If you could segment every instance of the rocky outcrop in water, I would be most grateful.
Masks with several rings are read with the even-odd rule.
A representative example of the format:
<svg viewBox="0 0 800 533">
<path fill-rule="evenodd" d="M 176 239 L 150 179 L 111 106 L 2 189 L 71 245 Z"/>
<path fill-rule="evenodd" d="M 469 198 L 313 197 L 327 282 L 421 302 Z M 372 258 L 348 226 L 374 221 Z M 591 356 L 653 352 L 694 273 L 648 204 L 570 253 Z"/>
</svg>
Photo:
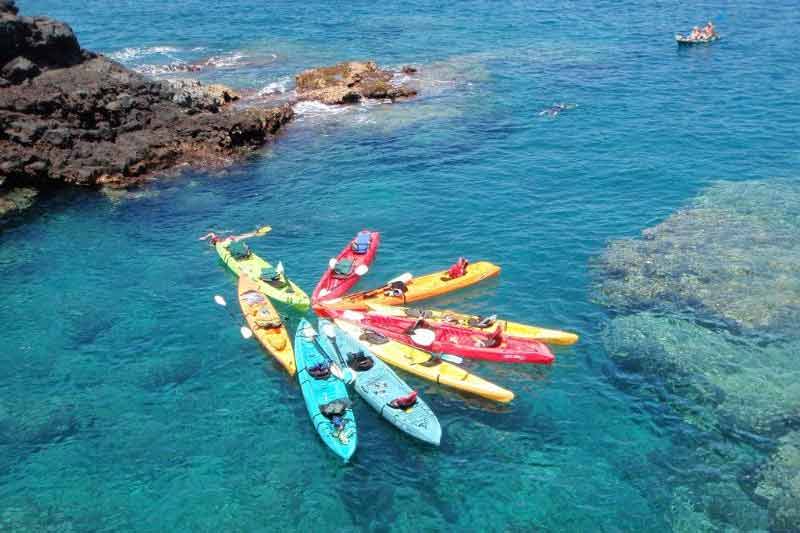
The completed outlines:
<svg viewBox="0 0 800 533">
<path fill-rule="evenodd" d="M 800 421 L 800 271 L 800 187 L 789 179 L 715 184 L 688 206 L 642 234 L 642 238 L 612 242 L 599 262 L 599 300 L 618 313 L 607 328 L 604 339 L 607 351 L 625 375 L 645 377 L 647 385 L 633 378 L 639 390 L 657 394 L 683 420 L 702 433 L 726 442 L 733 438 L 744 448 L 753 446 L 771 453 L 768 459 L 754 456 L 748 465 L 736 465 L 743 480 L 756 471 L 753 497 L 767 506 L 771 531 L 796 531 L 800 525 L 800 445 L 797 431 Z"/>
<path fill-rule="evenodd" d="M 133 72 L 104 57 L 81 49 L 74 34 L 67 24 L 44 17 L 19 17 L 13 0 L 0 0 L 0 183 L 0 209 L 18 209 L 20 193 L 9 197 L 9 191 L 34 190 L 63 185 L 126 187 L 140 183 L 160 171 L 183 164 L 196 165 L 224 164 L 263 145 L 294 115 L 290 105 L 268 109 L 234 109 L 226 105 L 239 97 L 234 91 L 220 86 L 206 86 L 191 80 L 155 81 Z"/>
<path fill-rule="evenodd" d="M 415 96 L 418 92 L 411 87 L 393 82 L 394 75 L 392 71 L 380 69 L 375 62 L 345 62 L 332 66 L 309 69 L 297 75 L 295 79 L 298 98 L 302 100 L 314 100 L 330 105 L 352 103 L 365 99 L 388 99 L 393 100 Z"/>
</svg>

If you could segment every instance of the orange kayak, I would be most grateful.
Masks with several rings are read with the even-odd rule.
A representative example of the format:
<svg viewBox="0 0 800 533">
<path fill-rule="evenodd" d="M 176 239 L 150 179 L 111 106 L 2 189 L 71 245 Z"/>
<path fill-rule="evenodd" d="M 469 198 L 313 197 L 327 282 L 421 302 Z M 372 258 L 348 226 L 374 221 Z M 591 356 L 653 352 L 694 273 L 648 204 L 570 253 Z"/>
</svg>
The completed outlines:
<svg viewBox="0 0 800 533">
<path fill-rule="evenodd" d="M 388 283 L 381 287 L 374 289 L 356 293 L 339 298 L 325 301 L 323 305 L 314 308 L 319 313 L 325 316 L 324 307 L 340 310 L 348 309 L 359 310 L 366 310 L 371 303 L 387 305 L 404 305 L 409 303 L 442 295 L 471 286 L 491 277 L 497 276 L 500 272 L 500 267 L 489 262 L 482 261 L 467 265 L 465 272 L 457 277 L 451 277 L 448 269 L 417 277 L 408 276 L 404 279 Z"/>
<path fill-rule="evenodd" d="M 239 278 L 238 287 L 238 297 L 241 308 L 249 328 L 265 349 L 276 358 L 285 369 L 293 376 L 296 372 L 296 367 L 294 353 L 286 327 L 283 323 L 281 318 L 271 302 L 259 288 L 259 283 L 242 274 Z"/>
</svg>

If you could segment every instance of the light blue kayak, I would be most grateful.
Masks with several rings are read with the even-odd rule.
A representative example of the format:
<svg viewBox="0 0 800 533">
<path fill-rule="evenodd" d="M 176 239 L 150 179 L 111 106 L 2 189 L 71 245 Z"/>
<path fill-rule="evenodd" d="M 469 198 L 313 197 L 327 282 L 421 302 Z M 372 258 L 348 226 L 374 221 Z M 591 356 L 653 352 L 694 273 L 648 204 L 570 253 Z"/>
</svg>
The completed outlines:
<svg viewBox="0 0 800 533">
<path fill-rule="evenodd" d="M 309 415 L 316 430 L 326 445 L 347 463 L 355 451 L 357 443 L 356 422 L 351 408 L 346 385 L 337 375 L 342 376 L 341 371 L 319 343 L 319 337 L 308 321 L 303 319 L 298 327 L 294 347 L 298 378 Z"/>
<path fill-rule="evenodd" d="M 385 363 L 370 352 L 369 348 L 340 329 L 327 320 L 319 319 L 319 341 L 328 354 L 332 354 L 342 367 L 350 370 L 355 377 L 354 387 L 358 394 L 377 412 L 390 423 L 409 435 L 430 444 L 439 446 L 441 437 L 441 427 L 436 416 L 427 404 Z"/>
</svg>

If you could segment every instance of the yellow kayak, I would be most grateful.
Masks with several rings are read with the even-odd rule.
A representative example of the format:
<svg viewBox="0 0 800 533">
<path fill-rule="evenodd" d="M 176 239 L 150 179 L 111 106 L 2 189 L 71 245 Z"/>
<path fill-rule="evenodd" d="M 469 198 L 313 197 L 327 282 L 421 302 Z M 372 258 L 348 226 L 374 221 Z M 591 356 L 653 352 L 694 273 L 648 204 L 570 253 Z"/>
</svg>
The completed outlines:
<svg viewBox="0 0 800 533">
<path fill-rule="evenodd" d="M 391 282 L 382 287 L 371 290 L 355 293 L 340 298 L 325 301 L 323 306 L 340 309 L 366 310 L 369 303 L 375 303 L 389 305 L 403 305 L 416 301 L 438 296 L 473 285 L 488 278 L 496 276 L 500 273 L 500 267 L 489 262 L 483 261 L 467 265 L 465 272 L 457 277 L 451 277 L 447 269 L 418 277 L 407 276 L 407 279 Z"/>
<path fill-rule="evenodd" d="M 564 345 L 573 345 L 579 340 L 579 335 L 569 332 L 543 328 L 536 326 L 496 319 L 495 317 L 485 317 L 463 314 L 448 310 L 422 310 L 391 306 L 374 303 L 367 303 L 369 308 L 383 315 L 406 317 L 418 317 L 423 316 L 429 321 L 456 325 L 484 332 L 488 328 L 494 329 L 498 325 L 502 328 L 505 334 L 509 336 L 532 339 L 551 344 Z"/>
<path fill-rule="evenodd" d="M 257 281 L 258 289 L 270 298 L 293 307 L 302 312 L 308 311 L 310 304 L 310 300 L 307 294 L 289 279 L 285 275 L 280 269 L 276 270 L 270 263 L 263 259 L 247 248 L 248 254 L 244 256 L 234 257 L 229 248 L 234 242 L 238 244 L 242 242 L 229 239 L 219 239 L 214 244 L 217 253 L 229 269 L 241 278 L 243 274 Z"/>
<path fill-rule="evenodd" d="M 465 392 L 503 403 L 510 402 L 514 397 L 514 393 L 481 378 L 453 364 L 433 358 L 429 353 L 392 340 L 372 337 L 360 327 L 348 322 L 336 320 L 336 325 L 352 337 L 369 347 L 370 351 L 385 362 L 424 379 Z"/>
<path fill-rule="evenodd" d="M 280 316 L 270 301 L 259 289 L 259 283 L 246 276 L 240 276 L 238 284 L 238 297 L 241 308 L 247 323 L 254 335 L 269 353 L 273 355 L 292 376 L 296 373 L 295 357 L 286 327 L 283 323 Z"/>
</svg>

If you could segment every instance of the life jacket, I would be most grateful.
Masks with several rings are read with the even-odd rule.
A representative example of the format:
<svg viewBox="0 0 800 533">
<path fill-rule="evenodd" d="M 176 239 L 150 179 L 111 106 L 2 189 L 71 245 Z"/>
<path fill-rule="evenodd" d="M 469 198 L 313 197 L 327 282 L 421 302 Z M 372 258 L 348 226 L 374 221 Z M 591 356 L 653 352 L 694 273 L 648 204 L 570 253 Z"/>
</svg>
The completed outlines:
<svg viewBox="0 0 800 533">
<path fill-rule="evenodd" d="M 374 362 L 372 358 L 366 355 L 362 352 L 355 353 L 348 353 L 349 359 L 348 366 L 354 370 L 359 371 L 366 371 L 370 369 L 374 366 Z"/>
<path fill-rule="evenodd" d="M 407 395 L 396 398 L 387 403 L 389 406 L 396 409 L 400 409 L 404 410 L 409 408 L 416 404 L 418 395 L 416 391 L 413 391 Z"/>
<path fill-rule="evenodd" d="M 351 246 L 352 251 L 357 254 L 362 255 L 367 253 L 370 247 L 371 239 L 371 233 L 368 231 L 363 231 L 358 233 Z"/>
<path fill-rule="evenodd" d="M 456 263 L 450 267 L 448 271 L 448 275 L 450 279 L 455 279 L 460 277 L 466 274 L 469 262 L 464 257 L 460 257 Z"/>
<path fill-rule="evenodd" d="M 307 372 L 314 378 L 318 380 L 323 380 L 328 378 L 331 374 L 330 366 L 325 363 L 320 363 L 312 367 L 307 368 Z"/>
<path fill-rule="evenodd" d="M 363 340 L 372 344 L 379 345 L 388 343 L 390 339 L 384 335 L 380 333 L 373 330 L 367 329 L 359 336 L 359 340 Z"/>
</svg>

